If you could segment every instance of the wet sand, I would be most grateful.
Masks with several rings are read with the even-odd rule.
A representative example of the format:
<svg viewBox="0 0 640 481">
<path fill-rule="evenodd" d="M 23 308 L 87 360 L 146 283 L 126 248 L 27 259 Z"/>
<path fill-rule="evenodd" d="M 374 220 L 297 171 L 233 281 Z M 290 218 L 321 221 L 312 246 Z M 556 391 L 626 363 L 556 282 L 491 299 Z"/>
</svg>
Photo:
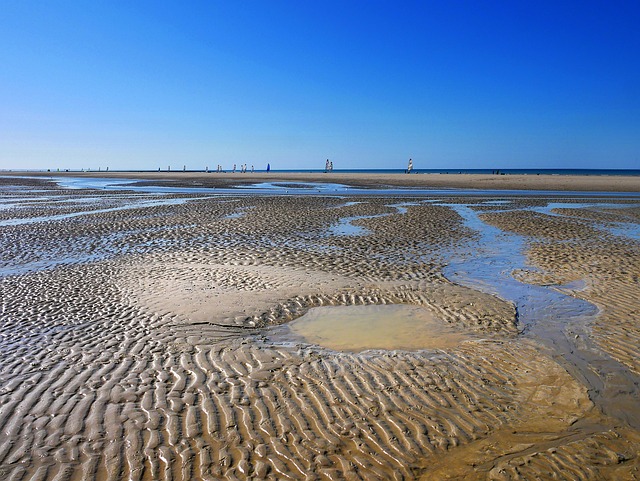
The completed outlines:
<svg viewBox="0 0 640 481">
<path fill-rule="evenodd" d="M 61 189 L 37 180 L 2 180 L 1 220 L 44 219 L 37 222 L 0 225 L 3 256 L 0 260 L 0 478 L 13 480 L 357 479 L 638 479 L 640 475 L 640 408 L 638 398 L 640 327 L 639 241 L 611 228 L 638 229 L 638 200 L 606 200 L 607 206 L 564 208 L 546 214 L 533 210 L 550 202 L 542 197 L 509 200 L 508 206 L 483 204 L 487 200 L 444 197 L 417 199 L 318 197 L 160 195 Z M 452 283 L 444 274 L 447 265 L 482 255 L 482 238 L 450 205 L 469 204 L 485 223 L 522 238 L 528 266 L 514 265 L 512 275 L 524 283 L 548 286 L 599 307 L 593 322 L 564 324 L 560 314 L 553 334 L 519 322 L 519 307 L 482 289 Z M 458 342 L 420 349 L 364 349 L 339 351 L 279 334 L 282 327 L 316 307 L 399 305 L 423 309 L 430 320 L 463 335 Z M 349 216 L 364 231 L 340 236 L 330 228 Z M 591 190 L 594 184 L 565 179 L 549 189 Z M 610 183 L 606 190 L 636 191 L 638 180 Z M 406 185 L 421 174 L 381 182 Z M 382 180 L 365 178 L 361 185 Z"/>
<path fill-rule="evenodd" d="M 384 186 L 390 186 L 437 189 L 444 188 L 516 190 L 583 191 L 618 192 L 640 192 L 640 178 L 636 176 L 556 175 L 519 175 L 459 174 L 455 173 L 443 174 L 410 174 L 318 172 L 303 173 L 259 172 L 250 173 L 228 172 L 221 173 L 209 172 L 162 172 L 29 172 L 28 176 L 49 177 L 68 177 L 137 179 L 159 185 L 214 187 L 226 187 L 263 182 L 326 182 L 373 188 Z M 25 175 L 19 172 L 2 172 L 1 175 Z"/>
</svg>

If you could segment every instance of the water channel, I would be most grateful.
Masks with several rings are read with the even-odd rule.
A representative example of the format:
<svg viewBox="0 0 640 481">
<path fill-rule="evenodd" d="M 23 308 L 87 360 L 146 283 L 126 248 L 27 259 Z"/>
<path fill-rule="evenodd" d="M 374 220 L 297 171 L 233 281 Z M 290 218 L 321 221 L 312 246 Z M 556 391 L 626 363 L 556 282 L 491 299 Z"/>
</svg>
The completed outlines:
<svg viewBox="0 0 640 481">
<path fill-rule="evenodd" d="M 590 398 L 603 413 L 623 421 L 635 428 L 640 428 L 640 419 L 637 414 L 637 407 L 640 379 L 621 364 L 596 347 L 590 340 L 589 331 L 599 311 L 596 306 L 571 295 L 571 291 L 579 289 L 581 285 L 553 286 L 540 286 L 523 283 L 512 277 L 512 271 L 519 269 L 532 269 L 527 264 L 525 255 L 526 239 L 516 234 L 504 232 L 483 222 L 479 217 L 480 212 L 462 204 L 444 204 L 455 210 L 464 220 L 466 226 L 476 231 L 481 236 L 472 255 L 453 256 L 444 272 L 445 276 L 453 282 L 487 292 L 514 303 L 523 335 L 541 342 L 564 367 L 588 388 Z"/>
</svg>

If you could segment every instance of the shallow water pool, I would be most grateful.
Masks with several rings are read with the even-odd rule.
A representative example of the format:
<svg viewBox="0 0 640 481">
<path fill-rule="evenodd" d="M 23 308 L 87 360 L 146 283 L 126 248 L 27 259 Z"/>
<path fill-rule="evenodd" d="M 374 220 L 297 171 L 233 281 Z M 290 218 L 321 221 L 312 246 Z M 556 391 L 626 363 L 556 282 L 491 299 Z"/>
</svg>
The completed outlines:
<svg viewBox="0 0 640 481">
<path fill-rule="evenodd" d="M 417 306 L 401 304 L 397 305 L 333 306 L 311 308 L 308 313 L 283 327 L 287 330 L 285 334 L 308 343 L 315 344 L 337 351 L 361 351 L 370 349 L 403 350 L 437 349 L 454 347 L 464 341 L 474 339 L 471 335 L 437 318 L 427 309 Z"/>
</svg>

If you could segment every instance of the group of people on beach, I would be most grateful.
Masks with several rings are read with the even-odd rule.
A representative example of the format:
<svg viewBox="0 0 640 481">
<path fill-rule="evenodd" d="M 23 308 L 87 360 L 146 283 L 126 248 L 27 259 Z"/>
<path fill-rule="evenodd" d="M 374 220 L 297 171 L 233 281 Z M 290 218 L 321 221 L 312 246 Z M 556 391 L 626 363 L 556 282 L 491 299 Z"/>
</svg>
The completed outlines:
<svg viewBox="0 0 640 481">
<path fill-rule="evenodd" d="M 240 173 L 246 173 L 247 171 L 247 164 L 245 163 L 246 164 L 241 164 L 240 169 Z M 236 165 L 234 162 L 232 172 L 235 173 L 236 171 Z M 251 169 L 252 174 L 254 171 L 254 167 L 252 164 Z"/>
<path fill-rule="evenodd" d="M 248 168 L 247 164 L 245 163 L 240 165 L 240 173 L 246 173 Z M 224 171 L 222 165 L 218 164 L 216 170 L 217 173 L 224 173 Z M 235 173 L 237 169 L 237 168 L 236 164 L 233 164 L 232 172 Z M 252 164 L 250 171 L 250 172 L 254 173 L 254 167 Z M 209 168 L 207 167 L 205 172 L 209 172 Z"/>
<path fill-rule="evenodd" d="M 333 170 L 333 162 L 328 159 L 326 161 L 325 168 L 325 172 L 332 172 Z"/>
</svg>

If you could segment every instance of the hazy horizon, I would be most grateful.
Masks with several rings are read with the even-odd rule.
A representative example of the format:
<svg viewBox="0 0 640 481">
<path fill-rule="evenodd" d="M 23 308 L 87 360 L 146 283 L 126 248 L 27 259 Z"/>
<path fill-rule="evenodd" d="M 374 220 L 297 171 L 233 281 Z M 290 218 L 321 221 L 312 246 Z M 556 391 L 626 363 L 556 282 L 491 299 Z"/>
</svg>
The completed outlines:
<svg viewBox="0 0 640 481">
<path fill-rule="evenodd" d="M 384 2 L 191 2 L 184 4 L 67 1 L 52 3 L 7 1 L 3 4 L 0 57 L 4 69 L 0 81 L 0 169 L 141 170 L 205 170 L 247 163 L 262 171 L 268 162 L 274 170 L 322 169 L 328 157 L 337 169 L 403 169 L 412 157 L 415 169 L 632 169 L 640 164 L 640 10 L 638 2 L 490 3 L 459 1 L 443 3 L 405 2 L 401 5 Z"/>
</svg>

